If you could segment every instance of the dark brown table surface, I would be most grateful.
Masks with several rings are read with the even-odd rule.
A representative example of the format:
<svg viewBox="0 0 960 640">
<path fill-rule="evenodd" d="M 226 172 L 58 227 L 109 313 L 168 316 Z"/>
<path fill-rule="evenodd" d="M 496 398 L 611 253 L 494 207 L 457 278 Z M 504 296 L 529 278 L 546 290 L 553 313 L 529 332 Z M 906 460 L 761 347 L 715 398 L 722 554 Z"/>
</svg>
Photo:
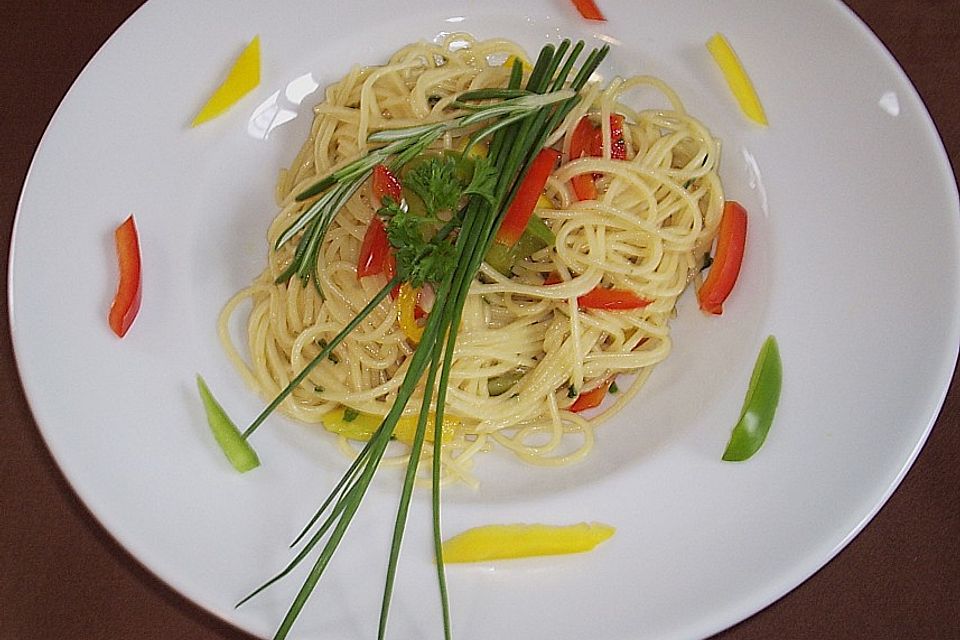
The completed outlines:
<svg viewBox="0 0 960 640">
<path fill-rule="evenodd" d="M 7 329 L 0 338 L 0 572 L 0 640 L 133 638 L 148 639 L 220 639 L 248 637 L 185 600 L 133 560 L 86 511 L 52 460 L 38 432 L 20 386 Z M 866 529 L 826 567 L 778 602 L 717 637 L 726 640 L 782 638 L 924 638 L 960 639 L 960 387 L 956 375 L 931 437 L 900 487 Z M 96 3 L 44 2 L 3 2 L 0 50 L 4 140 L 0 144 L 0 208 L 4 267 L 18 198 L 31 158 L 50 117 L 79 72 L 114 30 L 141 4 L 140 0 L 102 0 Z M 846 3 L 875 31 L 913 80 L 938 126 L 955 171 L 960 164 L 960 0 L 850 0 Z M 3 318 L 7 321 L 7 295 L 2 296 Z"/>
</svg>

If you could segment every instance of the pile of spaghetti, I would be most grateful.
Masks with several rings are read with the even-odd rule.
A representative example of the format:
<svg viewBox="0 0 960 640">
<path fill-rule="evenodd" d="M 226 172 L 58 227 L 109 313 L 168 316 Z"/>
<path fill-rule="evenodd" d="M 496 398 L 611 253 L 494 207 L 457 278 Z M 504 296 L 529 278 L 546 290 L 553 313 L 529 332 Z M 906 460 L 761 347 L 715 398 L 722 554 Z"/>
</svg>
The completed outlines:
<svg viewBox="0 0 960 640">
<path fill-rule="evenodd" d="M 534 162 L 515 200 L 533 197 L 533 213 L 511 232 L 509 213 L 473 283 L 463 308 L 447 388 L 441 455 L 444 477 L 470 482 L 474 455 L 501 446 L 532 463 L 554 465 L 581 459 L 592 447 L 594 426 L 628 400 L 670 351 L 669 323 L 678 297 L 703 268 L 725 204 L 717 170 L 720 146 L 703 125 L 686 113 L 674 91 L 653 77 L 615 78 L 603 84 L 593 72 L 576 102 L 545 141 L 551 160 L 538 183 Z M 343 203 L 312 251 L 306 278 L 290 277 L 310 229 L 295 225 L 323 195 L 311 187 L 388 143 L 377 139 L 377 132 L 446 122 L 469 113 L 462 96 L 497 96 L 519 72 L 527 78 L 532 67 L 521 47 L 506 40 L 477 40 L 459 33 L 435 43 L 422 42 L 402 48 L 383 66 L 355 67 L 317 104 L 310 134 L 289 170 L 282 172 L 276 191 L 280 210 L 268 231 L 270 250 L 265 272 L 227 304 L 220 319 L 220 338 L 247 381 L 265 397 L 276 397 L 392 278 L 394 254 L 402 250 L 390 230 L 391 213 L 424 206 L 423 175 L 416 176 L 417 166 L 453 167 L 467 174 L 485 158 L 487 142 L 467 142 L 480 125 L 448 129 L 402 167 L 378 166 L 373 179 L 343 195 Z M 352 441 L 368 440 L 392 407 L 432 306 L 433 285 L 426 282 L 396 286 L 291 392 L 278 408 L 299 421 L 325 424 L 353 454 Z M 395 440 L 410 442 L 424 393 L 421 381 L 394 432 Z M 230 317 L 252 301 L 246 328 L 246 354 L 231 341 Z M 627 103 L 637 89 L 654 89 L 661 106 L 639 109 Z M 457 205 L 442 213 L 430 212 L 439 228 L 459 215 Z M 428 431 L 425 452 L 433 445 Z"/>
</svg>

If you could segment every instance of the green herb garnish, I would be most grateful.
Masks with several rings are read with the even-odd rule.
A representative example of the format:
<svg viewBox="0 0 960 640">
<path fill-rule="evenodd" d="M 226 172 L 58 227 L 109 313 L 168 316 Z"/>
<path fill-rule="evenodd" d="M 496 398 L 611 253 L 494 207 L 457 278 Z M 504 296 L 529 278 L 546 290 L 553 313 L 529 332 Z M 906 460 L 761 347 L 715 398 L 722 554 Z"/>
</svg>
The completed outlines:
<svg viewBox="0 0 960 640">
<path fill-rule="evenodd" d="M 440 531 L 440 459 L 443 417 L 454 351 L 467 294 L 506 211 L 530 165 L 550 135 L 579 100 L 578 93 L 609 50 L 606 46 L 589 54 L 572 82 L 567 81 L 585 44 L 564 41 L 557 46 L 547 45 L 541 52 L 524 89 L 520 89 L 521 70 L 519 61 L 512 66 L 510 83 L 498 103 L 471 104 L 497 97 L 486 90 L 459 95 L 456 107 L 469 107 L 469 113 L 446 121 L 409 128 L 376 132 L 367 140 L 385 145 L 329 176 L 297 197 L 302 200 L 320 196 L 280 237 L 276 247 L 300 237 L 292 263 L 280 280 L 284 281 L 296 274 L 304 280 L 311 279 L 320 242 L 330 219 L 381 161 L 396 170 L 421 153 L 445 132 L 488 123 L 471 135 L 467 148 L 490 137 L 489 160 L 476 161 L 470 183 L 458 186 L 459 194 L 438 183 L 450 163 L 428 167 L 415 181 L 428 212 L 413 215 L 388 205 L 388 236 L 395 247 L 402 241 L 413 246 L 407 258 L 398 257 L 398 273 L 350 323 L 285 388 L 242 435 L 245 440 L 331 350 L 370 313 L 400 280 L 434 282 L 435 299 L 421 338 L 387 415 L 293 544 L 302 547 L 288 566 L 244 599 L 241 604 L 285 576 L 320 544 L 319 556 L 275 634 L 275 639 L 285 638 L 333 556 L 372 481 L 407 403 L 425 377 L 424 392 L 396 517 L 380 616 L 379 639 L 385 637 L 391 598 L 408 511 L 432 406 L 435 414 L 431 476 L 434 542 L 445 638 L 452 636 Z M 442 208 L 451 211 L 451 220 L 443 222 L 436 215 Z M 463 197 L 467 201 L 462 211 L 454 211 Z"/>
<path fill-rule="evenodd" d="M 280 235 L 275 244 L 276 250 L 298 237 L 297 246 L 290 264 L 276 279 L 276 283 L 285 283 L 296 274 L 304 284 L 312 280 L 320 293 L 315 277 L 317 258 L 324 235 L 335 215 L 369 177 L 377 164 L 386 163 L 395 170 L 419 155 L 445 133 L 464 129 L 493 120 L 493 124 L 486 125 L 472 135 L 467 149 L 506 127 L 553 105 L 569 103 L 576 98 L 576 88 L 565 89 L 560 85 L 549 91 L 526 94 L 492 103 L 472 104 L 478 97 L 465 93 L 459 97 L 458 105 L 471 104 L 471 112 L 445 121 L 404 128 L 382 130 L 367 137 L 369 143 L 382 143 L 383 146 L 333 172 L 296 196 L 296 201 L 306 201 L 318 196 Z"/>
</svg>

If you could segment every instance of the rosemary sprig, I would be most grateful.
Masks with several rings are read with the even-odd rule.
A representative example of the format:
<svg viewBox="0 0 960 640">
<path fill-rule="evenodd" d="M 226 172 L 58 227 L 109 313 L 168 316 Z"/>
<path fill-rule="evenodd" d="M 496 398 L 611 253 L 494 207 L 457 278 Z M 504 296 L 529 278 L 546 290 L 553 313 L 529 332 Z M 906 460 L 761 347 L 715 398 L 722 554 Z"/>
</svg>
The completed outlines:
<svg viewBox="0 0 960 640">
<path fill-rule="evenodd" d="M 376 164 L 388 163 L 396 169 L 421 153 L 445 133 L 460 130 L 493 120 L 492 124 L 480 129 L 470 140 L 471 146 L 503 127 L 547 106 L 569 100 L 575 95 L 573 90 L 559 88 L 545 95 L 531 95 L 527 92 L 495 102 L 475 105 L 469 113 L 445 121 L 412 127 L 381 130 L 370 135 L 367 142 L 385 145 L 331 173 L 296 196 L 296 201 L 305 201 L 315 196 L 321 196 L 300 214 L 278 237 L 274 246 L 275 251 L 300 235 L 300 239 L 290 263 L 276 279 L 276 283 L 285 283 L 296 274 L 304 284 L 315 277 L 318 252 L 326 231 L 336 214 L 370 176 Z M 469 92 L 461 95 L 461 101 L 467 102 L 488 97 L 486 93 Z"/>
<path fill-rule="evenodd" d="M 431 410 L 434 404 L 434 437 L 431 475 L 434 540 L 445 637 L 451 638 L 450 616 L 440 536 L 440 461 L 444 409 L 459 325 L 467 295 L 504 214 L 528 168 L 549 135 L 579 99 L 578 93 L 607 53 L 607 47 L 591 52 L 568 89 L 564 86 L 584 46 L 581 41 L 568 54 L 569 40 L 555 48 L 548 44 L 540 53 L 525 88 L 520 90 L 521 67 L 515 62 L 507 89 L 461 94 L 460 101 L 502 99 L 446 121 L 402 130 L 381 131 L 370 136 L 369 141 L 387 144 L 328 176 L 297 197 L 304 200 L 323 193 L 278 240 L 278 246 L 304 231 L 286 276 L 309 277 L 316 264 L 313 255 L 338 208 L 381 161 L 397 168 L 429 146 L 445 131 L 460 129 L 496 119 L 472 137 L 472 144 L 487 136 L 492 136 L 489 156 L 497 176 L 492 196 L 472 194 L 458 219 L 463 222 L 459 234 L 450 234 L 457 256 L 456 264 L 435 287 L 435 301 L 419 344 L 410 360 L 395 401 L 378 428 L 291 546 L 304 545 L 291 562 L 281 571 L 241 601 L 238 606 L 288 574 L 323 541 L 318 557 L 276 632 L 275 640 L 286 637 L 342 540 L 380 464 L 398 420 L 426 374 L 423 397 L 396 518 L 381 609 L 378 638 L 385 637 L 391 597 L 405 526 Z M 242 434 L 246 439 L 310 373 L 373 310 L 400 279 L 397 275 L 281 392 Z"/>
</svg>

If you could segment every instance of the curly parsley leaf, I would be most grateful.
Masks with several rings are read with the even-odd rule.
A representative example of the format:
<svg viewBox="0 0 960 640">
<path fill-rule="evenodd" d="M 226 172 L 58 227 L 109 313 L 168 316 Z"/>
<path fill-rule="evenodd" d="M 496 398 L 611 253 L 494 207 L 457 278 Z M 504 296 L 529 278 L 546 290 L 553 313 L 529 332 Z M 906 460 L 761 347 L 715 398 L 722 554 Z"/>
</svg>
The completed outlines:
<svg viewBox="0 0 960 640">
<path fill-rule="evenodd" d="M 428 213 L 433 216 L 442 211 L 451 211 L 456 209 L 463 194 L 463 186 L 457 175 L 458 168 L 456 160 L 448 155 L 431 157 L 419 163 L 404 176 L 404 185 L 410 189 L 423 200 Z"/>
<path fill-rule="evenodd" d="M 439 283 L 450 270 L 455 267 L 456 250 L 449 236 L 440 237 L 435 232 L 436 224 L 433 219 L 411 213 L 394 205 L 381 209 L 380 213 L 389 217 L 387 228 L 388 239 L 394 250 L 398 274 L 401 280 L 408 282 L 414 287 L 420 287 L 426 282 Z M 430 232 L 431 238 L 426 238 L 424 231 Z"/>
<path fill-rule="evenodd" d="M 483 198 L 491 205 L 496 205 L 494 193 L 497 181 L 497 173 L 496 169 L 488 158 L 482 157 L 477 157 L 474 161 L 474 165 L 472 175 L 469 184 L 462 190 L 462 195 L 476 195 Z"/>
</svg>

